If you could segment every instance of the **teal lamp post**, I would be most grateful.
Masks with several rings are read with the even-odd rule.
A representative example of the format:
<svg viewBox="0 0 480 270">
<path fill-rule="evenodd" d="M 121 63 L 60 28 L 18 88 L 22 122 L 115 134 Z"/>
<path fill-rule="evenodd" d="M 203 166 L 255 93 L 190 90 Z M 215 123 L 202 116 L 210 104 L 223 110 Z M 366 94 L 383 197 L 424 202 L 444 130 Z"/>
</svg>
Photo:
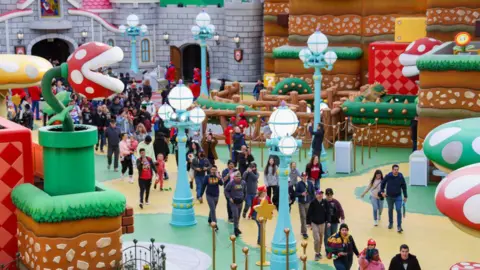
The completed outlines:
<svg viewBox="0 0 480 270">
<path fill-rule="evenodd" d="M 289 210 L 289 193 L 288 195 L 289 166 L 292 156 L 302 144 L 301 140 L 297 140 L 291 136 L 297 129 L 299 122 L 295 112 L 290 110 L 283 101 L 281 106 L 271 114 L 268 124 L 272 132 L 272 139 L 267 140 L 267 145 L 270 149 L 270 154 L 278 156 L 280 160 L 279 169 L 279 212 L 271 249 L 272 253 L 270 259 L 271 265 L 271 269 L 286 269 L 287 265 L 287 255 L 288 257 L 288 269 L 298 269 L 298 263 L 296 242 L 292 228 L 291 220 Z M 285 228 L 289 229 L 288 244 L 287 242 Z"/>
<path fill-rule="evenodd" d="M 171 90 L 168 96 L 170 105 L 166 104 L 162 105 L 158 111 L 158 115 L 164 122 L 166 127 L 173 127 L 177 128 L 178 157 L 178 177 L 174 193 L 172 206 L 173 210 L 170 224 L 177 227 L 194 226 L 197 222 L 195 218 L 193 197 L 189 186 L 186 165 L 186 145 L 187 139 L 185 129 L 193 130 L 198 129 L 205 118 L 205 113 L 199 106 L 189 110 L 188 109 L 192 104 L 194 98 L 190 89 L 184 85 L 181 79 L 178 85 Z"/>
<path fill-rule="evenodd" d="M 337 54 L 333 51 L 326 51 L 328 44 L 328 39 L 323 33 L 318 30 L 309 37 L 307 42 L 308 48 L 302 49 L 299 54 L 299 57 L 304 64 L 304 68 L 308 69 L 313 67 L 315 70 L 313 77 L 314 83 L 314 119 L 313 130 L 316 131 L 321 117 L 321 87 L 322 75 L 320 71 L 321 69 L 325 69 L 329 71 L 333 69 L 333 65 L 337 59 Z M 324 176 L 328 173 L 326 164 L 327 158 L 326 152 L 323 146 L 322 147 L 321 154 L 319 158 L 326 173 Z"/>
<path fill-rule="evenodd" d="M 215 25 L 210 24 L 211 20 L 210 16 L 204 10 L 196 16 L 196 24 L 190 29 L 193 35 L 195 40 L 200 40 L 201 54 L 201 95 L 209 96 L 207 87 L 206 64 L 207 59 L 206 54 L 206 40 L 212 38 L 215 34 Z"/>
<path fill-rule="evenodd" d="M 120 25 L 119 28 L 120 32 L 129 37 L 130 37 L 131 41 L 131 65 L 130 69 L 135 73 L 138 73 L 138 68 L 136 52 L 136 37 L 139 36 L 143 36 L 148 30 L 148 29 L 146 25 L 142 25 L 138 28 L 139 20 L 138 16 L 134 14 L 130 14 L 127 18 L 127 23 L 128 27 L 124 25 Z"/>
</svg>

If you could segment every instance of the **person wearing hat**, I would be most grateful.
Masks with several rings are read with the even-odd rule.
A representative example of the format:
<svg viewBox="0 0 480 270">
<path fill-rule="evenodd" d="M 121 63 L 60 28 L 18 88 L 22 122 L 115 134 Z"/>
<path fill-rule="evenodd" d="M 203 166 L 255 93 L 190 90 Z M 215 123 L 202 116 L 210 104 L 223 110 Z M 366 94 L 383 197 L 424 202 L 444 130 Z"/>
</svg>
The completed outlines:
<svg viewBox="0 0 480 270">
<path fill-rule="evenodd" d="M 353 238 L 349 233 L 349 228 L 347 224 L 341 224 L 338 232 L 328 238 L 327 243 L 327 257 L 333 259 L 334 266 L 336 270 L 350 270 L 352 266 L 353 262 L 353 253 L 358 257 L 359 253 Z"/>
<path fill-rule="evenodd" d="M 227 198 L 230 202 L 230 207 L 231 207 L 234 226 L 234 234 L 238 237 L 242 233 L 239 228 L 239 219 L 242 208 L 246 195 L 246 183 L 242 179 L 241 173 L 237 171 L 234 175 L 234 180 L 229 182 L 225 188 L 225 194 Z"/>
<path fill-rule="evenodd" d="M 210 169 L 208 174 L 204 178 L 202 188 L 202 196 L 206 190 L 206 197 L 209 208 L 209 214 L 208 223 L 217 222 L 216 213 L 216 208 L 218 203 L 220 191 L 219 193 L 219 186 L 223 185 L 223 181 L 221 176 L 218 171 L 216 165 L 212 165 Z M 218 226 L 216 226 L 215 230 L 218 231 Z"/>
<path fill-rule="evenodd" d="M 372 255 L 372 250 L 376 249 L 376 241 L 373 239 L 369 239 L 367 242 L 367 247 L 359 253 L 359 260 L 360 270 L 369 269 L 367 270 L 373 269 L 378 269 L 376 268 L 372 268 L 378 264 L 375 263 L 370 265 L 370 262 L 372 258 L 373 254 Z M 380 257 L 378 255 L 378 261 L 382 262 L 381 261 Z M 378 249 L 377 252 L 378 254 Z M 370 268 L 367 267 L 372 267 Z"/>
<path fill-rule="evenodd" d="M 314 240 L 315 260 L 316 262 L 322 258 L 321 251 L 322 244 L 325 231 L 325 227 L 330 226 L 330 217 L 328 213 L 328 202 L 323 198 L 324 193 L 322 190 L 318 190 L 315 192 L 316 198 L 310 204 L 307 214 L 306 221 L 308 227 L 312 229 L 313 236 Z"/>
<path fill-rule="evenodd" d="M 298 199 L 299 212 L 300 216 L 301 228 L 301 232 L 304 239 L 308 239 L 306 218 L 310 203 L 315 199 L 315 188 L 313 182 L 308 180 L 308 176 L 307 176 L 306 172 L 302 172 L 301 177 L 301 181 L 298 182 L 295 189 L 295 194 Z"/>
<path fill-rule="evenodd" d="M 252 204 L 250 208 L 250 212 L 249 214 L 256 223 L 258 228 L 257 245 L 261 245 L 261 228 L 260 223 L 257 219 L 257 213 L 254 208 L 254 206 L 256 206 L 260 204 L 265 198 L 269 204 L 273 204 L 270 198 L 267 194 L 267 190 L 265 186 L 261 186 L 257 188 L 257 194 L 253 200 Z"/>
<path fill-rule="evenodd" d="M 248 121 L 243 113 L 240 113 L 239 116 L 240 119 L 239 120 L 237 123 L 237 124 L 240 128 L 242 132 L 243 133 L 245 129 L 247 129 L 249 126 Z"/>
<path fill-rule="evenodd" d="M 327 241 L 328 237 L 329 237 L 335 233 L 336 233 L 339 226 L 339 224 L 344 223 L 345 219 L 344 211 L 342 206 L 339 201 L 334 198 L 333 197 L 334 193 L 332 188 L 327 188 L 325 191 L 326 198 L 329 204 L 329 213 L 330 217 L 331 225 L 330 227 L 325 227 L 325 237 L 326 235 L 325 241 L 325 245 L 327 245 Z"/>
<path fill-rule="evenodd" d="M 359 263 L 359 269 L 362 270 L 385 270 L 385 267 L 383 263 L 380 258 L 378 249 L 374 248 L 367 250 L 366 256 L 360 256 L 358 261 Z"/>
<path fill-rule="evenodd" d="M 196 158 L 194 158 L 191 165 L 194 171 L 194 175 L 196 187 L 196 192 L 197 200 L 201 203 L 203 203 L 202 192 L 204 179 L 211 166 L 211 165 L 206 156 L 204 151 L 200 150 Z"/>
<path fill-rule="evenodd" d="M 257 194 L 257 191 L 259 174 L 257 170 L 257 166 L 253 161 L 242 175 L 242 179 L 246 182 L 247 187 L 246 192 L 246 197 L 245 206 L 243 210 L 243 215 L 242 213 L 243 218 L 246 218 L 247 211 L 251 208 L 254 199 Z M 251 215 L 249 215 L 250 219 Z"/>
</svg>

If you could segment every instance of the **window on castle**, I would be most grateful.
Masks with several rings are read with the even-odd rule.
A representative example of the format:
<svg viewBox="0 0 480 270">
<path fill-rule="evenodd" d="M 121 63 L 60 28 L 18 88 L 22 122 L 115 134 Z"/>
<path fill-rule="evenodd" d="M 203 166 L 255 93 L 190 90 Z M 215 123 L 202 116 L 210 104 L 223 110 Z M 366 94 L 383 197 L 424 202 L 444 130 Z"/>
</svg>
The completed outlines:
<svg viewBox="0 0 480 270">
<path fill-rule="evenodd" d="M 148 39 L 142 39 L 141 44 L 141 62 L 151 62 L 150 49 L 150 40 Z"/>
<path fill-rule="evenodd" d="M 107 45 L 108 45 L 112 47 L 116 46 L 115 45 L 115 43 L 113 39 L 108 39 L 107 41 Z"/>
</svg>

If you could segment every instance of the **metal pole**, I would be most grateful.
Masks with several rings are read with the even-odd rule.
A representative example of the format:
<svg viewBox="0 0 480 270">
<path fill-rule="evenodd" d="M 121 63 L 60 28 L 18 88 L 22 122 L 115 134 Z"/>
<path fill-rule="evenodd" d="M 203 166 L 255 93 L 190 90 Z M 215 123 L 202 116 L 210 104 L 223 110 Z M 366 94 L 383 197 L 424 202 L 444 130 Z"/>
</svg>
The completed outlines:
<svg viewBox="0 0 480 270">
<path fill-rule="evenodd" d="M 354 171 L 356 171 L 356 135 L 354 132 L 352 136 L 353 138 L 353 147 L 354 163 Z"/>
<path fill-rule="evenodd" d="M 212 251 L 212 269 L 215 270 L 216 268 L 216 234 L 215 232 L 216 224 L 215 222 L 211 222 L 212 236 L 212 244 L 213 242 Z"/>
<path fill-rule="evenodd" d="M 92 41 L 95 41 L 94 34 L 95 33 L 94 28 L 94 21 L 92 17 L 91 20 L 91 31 Z"/>
<path fill-rule="evenodd" d="M 261 156 L 261 165 L 263 169 L 264 166 L 264 145 L 263 141 L 264 135 L 262 131 L 260 140 Z"/>
<path fill-rule="evenodd" d="M 10 46 L 9 29 L 9 23 L 7 19 L 5 22 L 5 34 L 6 40 L 7 54 L 11 53 L 10 52 Z M 27 53 L 26 51 L 25 53 Z"/>
<path fill-rule="evenodd" d="M 364 132 L 364 128 L 361 128 L 361 164 L 364 165 L 364 135 L 365 137 Z"/>
<path fill-rule="evenodd" d="M 348 141 L 348 117 L 345 117 L 345 141 Z"/>
<path fill-rule="evenodd" d="M 371 123 L 368 123 L 368 154 L 370 160 L 371 157 Z"/>
<path fill-rule="evenodd" d="M 376 152 L 378 152 L 378 118 L 375 118 L 375 140 L 376 140 L 375 144 Z"/>
<path fill-rule="evenodd" d="M 285 228 L 284 230 L 286 237 L 286 270 L 290 270 L 289 263 L 290 252 L 289 249 L 289 236 L 290 230 L 289 228 Z"/>
<path fill-rule="evenodd" d="M 336 131 L 336 125 L 333 125 L 333 143 L 332 156 L 332 160 L 335 161 L 335 147 Z"/>
<path fill-rule="evenodd" d="M 207 98 L 209 95 L 207 87 L 206 64 L 206 41 L 204 38 L 200 38 L 201 56 L 201 74 L 202 78 L 201 79 L 201 95 L 205 95 Z"/>
<path fill-rule="evenodd" d="M 303 270 L 307 270 L 306 261 L 307 261 L 307 257 L 306 255 L 302 255 L 300 258 L 303 263 Z"/>
<path fill-rule="evenodd" d="M 230 130 L 230 160 L 233 160 L 233 143 L 232 139 L 233 140 L 232 136 L 233 134 L 233 130 Z"/>
<path fill-rule="evenodd" d="M 230 239 L 232 243 L 232 263 L 234 264 L 236 263 L 235 252 L 235 245 L 236 237 L 235 235 L 231 235 L 230 238 Z"/>
<path fill-rule="evenodd" d="M 313 131 L 317 131 L 317 127 L 320 122 L 320 114 L 321 86 L 321 82 L 322 76 L 319 67 L 315 67 L 315 70 L 313 78 L 314 80 L 314 116 Z"/>
<path fill-rule="evenodd" d="M 136 36 L 134 35 L 133 35 L 129 37 L 131 37 L 131 68 L 130 68 L 134 73 L 138 73 L 138 69 L 136 53 Z"/>
<path fill-rule="evenodd" d="M 248 270 L 248 255 L 249 249 L 248 247 L 244 247 L 242 250 L 242 251 L 245 255 L 245 270 Z"/>
</svg>

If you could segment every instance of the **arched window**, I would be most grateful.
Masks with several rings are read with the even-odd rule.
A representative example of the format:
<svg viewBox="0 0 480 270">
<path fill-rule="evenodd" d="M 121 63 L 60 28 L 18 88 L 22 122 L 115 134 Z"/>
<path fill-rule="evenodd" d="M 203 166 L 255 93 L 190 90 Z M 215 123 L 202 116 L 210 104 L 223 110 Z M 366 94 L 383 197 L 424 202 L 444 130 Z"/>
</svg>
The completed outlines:
<svg viewBox="0 0 480 270">
<path fill-rule="evenodd" d="M 115 45 L 115 43 L 113 39 L 108 39 L 107 41 L 107 45 L 108 45 L 112 47 L 116 46 Z"/>
<path fill-rule="evenodd" d="M 151 62 L 150 49 L 150 40 L 145 38 L 146 39 L 142 39 L 141 44 L 141 62 Z"/>
</svg>

